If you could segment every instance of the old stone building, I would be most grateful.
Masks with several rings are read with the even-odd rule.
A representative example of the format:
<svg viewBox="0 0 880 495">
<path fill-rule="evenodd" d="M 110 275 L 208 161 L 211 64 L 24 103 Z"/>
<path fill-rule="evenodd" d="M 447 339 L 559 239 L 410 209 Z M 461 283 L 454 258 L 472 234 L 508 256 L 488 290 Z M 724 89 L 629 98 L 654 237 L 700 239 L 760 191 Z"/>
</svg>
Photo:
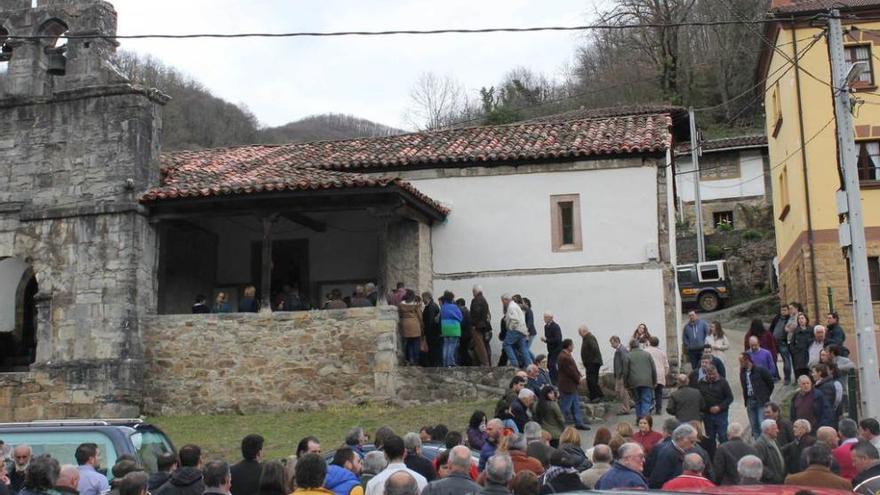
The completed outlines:
<svg viewBox="0 0 880 495">
<path fill-rule="evenodd" d="M 387 306 L 348 309 L 188 315 L 195 295 L 229 294 L 233 309 L 247 286 L 254 286 L 258 299 L 268 306 L 286 285 L 318 308 L 326 293 L 374 281 L 382 293 L 399 281 L 416 290 L 451 290 L 468 299 L 471 285 L 482 284 L 498 321 L 500 294 L 511 291 L 531 297 L 537 311 L 554 310 L 567 336 L 575 336 L 578 324 L 588 322 L 603 341 L 615 333 L 625 337 L 644 321 L 675 356 L 678 321 L 675 281 L 675 219 L 672 149 L 688 125 L 680 108 L 659 107 L 582 112 L 507 126 L 486 126 L 377 138 L 276 146 L 253 146 L 160 154 L 162 93 L 126 81 L 111 64 L 117 15 L 109 3 L 95 0 L 0 0 L 0 144 L 0 420 L 193 412 L 277 410 L 380 399 L 435 400 L 435 391 L 423 385 L 424 373 L 400 369 L 395 310 Z M 470 397 L 505 381 L 497 373 L 476 369 L 473 385 L 449 386 L 457 397 Z"/>
</svg>

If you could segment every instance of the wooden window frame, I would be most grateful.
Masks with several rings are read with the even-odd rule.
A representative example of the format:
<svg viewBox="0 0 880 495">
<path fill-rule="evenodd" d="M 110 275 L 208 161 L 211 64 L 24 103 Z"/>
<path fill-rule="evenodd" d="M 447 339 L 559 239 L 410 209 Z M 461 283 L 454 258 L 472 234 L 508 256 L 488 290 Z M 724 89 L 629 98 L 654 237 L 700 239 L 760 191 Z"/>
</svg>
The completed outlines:
<svg viewBox="0 0 880 495">
<path fill-rule="evenodd" d="M 552 252 L 560 252 L 583 251 L 580 200 L 580 194 L 565 194 L 563 195 L 551 195 L 550 199 L 551 215 L 551 242 Z M 563 244 L 562 219 L 560 203 L 572 203 L 572 236 L 573 242 L 569 244 Z"/>
<path fill-rule="evenodd" d="M 779 184 L 781 212 L 778 218 L 780 221 L 784 221 L 790 210 L 790 205 L 788 183 L 788 175 L 787 166 L 784 166 L 779 175 Z"/>
<path fill-rule="evenodd" d="M 850 87 L 855 91 L 869 91 L 877 89 L 873 60 L 873 44 L 861 42 L 859 43 L 849 43 L 844 45 L 845 55 L 849 55 L 849 51 L 860 47 L 867 47 L 870 55 L 865 61 L 868 63 L 870 77 L 870 81 L 855 81 Z M 850 61 L 849 63 L 854 63 Z"/>
<path fill-rule="evenodd" d="M 775 120 L 774 125 L 773 123 L 772 137 L 776 138 L 780 131 L 783 122 L 781 98 L 779 81 L 776 82 L 771 93 L 771 99 L 772 109 Z"/>
<path fill-rule="evenodd" d="M 860 189 L 876 189 L 880 188 L 880 172 L 877 172 L 875 167 L 875 179 L 862 179 L 862 172 L 861 161 L 863 146 L 869 143 L 876 143 L 880 144 L 880 139 L 862 139 L 855 142 L 857 149 L 857 172 L 859 175 Z"/>
</svg>

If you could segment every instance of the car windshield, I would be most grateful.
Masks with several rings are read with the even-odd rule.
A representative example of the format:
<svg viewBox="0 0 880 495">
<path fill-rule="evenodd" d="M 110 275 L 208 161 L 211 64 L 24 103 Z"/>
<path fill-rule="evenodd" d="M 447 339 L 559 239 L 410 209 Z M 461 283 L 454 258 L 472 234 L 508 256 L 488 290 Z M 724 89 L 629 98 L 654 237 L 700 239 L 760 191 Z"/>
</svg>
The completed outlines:
<svg viewBox="0 0 880 495">
<path fill-rule="evenodd" d="M 71 464 L 76 465 L 75 452 L 79 445 L 85 443 L 95 443 L 99 449 L 99 463 L 98 470 L 112 479 L 112 475 L 107 467 L 115 464 L 117 457 L 117 453 L 110 438 L 103 433 L 94 431 L 60 431 L 56 432 L 20 432 L 0 433 L 0 438 L 8 445 L 12 447 L 25 444 L 31 447 L 33 456 L 48 454 L 57 459 L 60 464 Z"/>
<path fill-rule="evenodd" d="M 138 452 L 142 464 L 147 471 L 151 473 L 157 471 L 157 460 L 158 456 L 164 453 L 172 453 L 173 450 L 169 440 L 164 434 L 156 430 L 140 430 L 131 434 L 131 440 L 135 450 Z"/>
</svg>

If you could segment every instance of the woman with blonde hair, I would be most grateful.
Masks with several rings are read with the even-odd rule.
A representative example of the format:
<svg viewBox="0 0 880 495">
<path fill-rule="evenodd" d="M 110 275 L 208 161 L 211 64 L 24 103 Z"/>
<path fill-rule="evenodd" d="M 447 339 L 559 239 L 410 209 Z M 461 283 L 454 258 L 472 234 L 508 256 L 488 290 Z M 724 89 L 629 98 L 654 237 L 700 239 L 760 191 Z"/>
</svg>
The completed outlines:
<svg viewBox="0 0 880 495">
<path fill-rule="evenodd" d="M 564 452 L 573 458 L 576 470 L 580 472 L 590 468 L 592 465 L 581 446 L 581 436 L 577 429 L 571 426 L 567 426 L 563 431 L 559 439 L 559 450 Z"/>
<path fill-rule="evenodd" d="M 239 312 L 248 312 L 255 313 L 259 311 L 259 303 L 256 298 L 256 289 L 254 286 L 250 285 L 244 288 L 243 292 L 243 296 L 239 304 Z"/>
<path fill-rule="evenodd" d="M 710 330 L 705 340 L 705 344 L 710 346 L 711 348 L 712 355 L 724 361 L 725 352 L 730 347 L 728 339 L 725 334 L 720 322 L 716 320 L 711 322 L 710 326 Z"/>
<path fill-rule="evenodd" d="M 696 420 L 692 420 L 688 422 L 696 431 L 698 439 L 697 445 L 699 445 L 708 455 L 710 459 L 714 459 L 716 448 L 717 446 L 714 439 L 710 439 L 706 436 L 702 421 Z"/>
</svg>

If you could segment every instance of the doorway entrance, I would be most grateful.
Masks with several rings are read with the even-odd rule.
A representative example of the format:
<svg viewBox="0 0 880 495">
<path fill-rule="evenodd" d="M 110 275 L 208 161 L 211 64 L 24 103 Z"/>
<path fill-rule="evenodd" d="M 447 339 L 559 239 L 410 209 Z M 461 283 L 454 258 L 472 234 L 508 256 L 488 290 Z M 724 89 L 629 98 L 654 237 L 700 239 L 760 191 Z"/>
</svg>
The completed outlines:
<svg viewBox="0 0 880 495">
<path fill-rule="evenodd" d="M 300 296 L 306 299 L 310 299 L 309 260 L 308 239 L 272 240 L 271 299 L 274 309 L 277 305 L 277 298 L 286 284 L 298 289 Z M 262 284 L 262 242 L 251 242 L 251 278 L 259 293 Z M 262 294 L 257 293 L 258 298 L 262 298 Z"/>
</svg>

